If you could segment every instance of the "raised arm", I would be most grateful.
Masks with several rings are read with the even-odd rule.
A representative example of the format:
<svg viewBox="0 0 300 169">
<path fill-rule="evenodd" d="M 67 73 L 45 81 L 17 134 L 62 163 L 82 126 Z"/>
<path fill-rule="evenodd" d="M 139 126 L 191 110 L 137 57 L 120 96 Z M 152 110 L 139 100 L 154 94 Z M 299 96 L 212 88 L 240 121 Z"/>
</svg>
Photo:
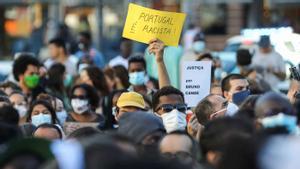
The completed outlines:
<svg viewBox="0 0 300 169">
<path fill-rule="evenodd" d="M 155 59 L 157 64 L 158 70 L 158 74 L 159 88 L 163 88 L 162 87 L 171 85 L 167 70 L 163 59 L 164 49 L 165 45 L 164 44 L 161 40 L 157 39 L 154 39 L 149 42 L 149 49 L 148 47 L 149 53 L 150 53 L 155 55 Z"/>
</svg>

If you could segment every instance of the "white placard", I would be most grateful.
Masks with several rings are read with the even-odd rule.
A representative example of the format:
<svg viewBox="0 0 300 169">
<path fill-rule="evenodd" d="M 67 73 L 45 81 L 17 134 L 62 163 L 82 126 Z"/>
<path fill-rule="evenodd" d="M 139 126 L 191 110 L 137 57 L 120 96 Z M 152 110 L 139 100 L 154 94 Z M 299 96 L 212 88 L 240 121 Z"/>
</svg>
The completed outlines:
<svg viewBox="0 0 300 169">
<path fill-rule="evenodd" d="M 212 62 L 210 61 L 185 61 L 187 62 L 183 62 L 182 68 L 181 83 L 181 90 L 184 94 L 185 98 L 185 102 L 187 103 L 189 107 L 196 107 L 197 103 L 202 99 L 207 96 L 210 92 L 211 80 L 211 72 Z"/>
</svg>

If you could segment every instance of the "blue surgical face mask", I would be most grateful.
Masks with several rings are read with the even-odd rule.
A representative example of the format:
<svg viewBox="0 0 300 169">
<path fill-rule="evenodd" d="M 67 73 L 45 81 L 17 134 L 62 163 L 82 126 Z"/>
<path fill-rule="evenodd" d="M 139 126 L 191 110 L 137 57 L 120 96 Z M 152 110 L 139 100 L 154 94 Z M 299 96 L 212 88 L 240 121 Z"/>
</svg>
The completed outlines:
<svg viewBox="0 0 300 169">
<path fill-rule="evenodd" d="M 222 74 L 223 72 L 221 68 L 215 68 L 214 73 L 214 78 L 217 80 L 221 80 L 222 78 Z"/>
<path fill-rule="evenodd" d="M 51 116 L 50 114 L 46 114 L 40 113 L 40 114 L 32 116 L 31 119 L 31 123 L 35 126 L 37 127 L 38 126 L 45 123 L 51 124 L 52 120 Z"/>
<path fill-rule="evenodd" d="M 240 105 L 250 94 L 250 90 L 244 90 L 233 94 L 232 97 L 233 104 L 234 102 L 236 105 Z"/>
<path fill-rule="evenodd" d="M 282 126 L 287 128 L 288 131 L 292 133 L 295 132 L 295 131 L 297 127 L 297 120 L 296 116 L 287 115 L 282 113 L 279 113 L 279 114 L 272 116 L 263 118 L 261 121 L 261 125 L 262 124 L 264 128 L 269 128 Z"/>
<path fill-rule="evenodd" d="M 205 48 L 205 43 L 202 41 L 195 41 L 192 46 L 192 47 L 194 51 L 194 52 L 199 53 L 203 52 Z"/>
<path fill-rule="evenodd" d="M 145 83 L 145 71 L 139 71 L 141 72 L 137 72 L 129 73 L 129 82 L 133 85 L 144 85 Z"/>
<path fill-rule="evenodd" d="M 56 112 L 56 115 L 58 119 L 61 126 L 63 126 L 66 120 L 67 116 L 67 112 L 64 110 L 63 110 L 59 112 Z"/>
</svg>

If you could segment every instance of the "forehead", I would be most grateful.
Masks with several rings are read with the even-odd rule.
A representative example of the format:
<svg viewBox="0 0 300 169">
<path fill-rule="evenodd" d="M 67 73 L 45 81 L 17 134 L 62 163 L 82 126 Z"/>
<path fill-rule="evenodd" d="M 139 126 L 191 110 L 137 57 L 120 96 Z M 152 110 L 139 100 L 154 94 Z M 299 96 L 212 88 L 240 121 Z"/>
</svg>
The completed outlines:
<svg viewBox="0 0 300 169">
<path fill-rule="evenodd" d="M 249 84 L 247 80 L 245 79 L 232 79 L 234 80 L 230 80 L 230 83 L 231 89 L 235 87 L 236 87 L 240 86 L 245 87 L 249 86 Z"/>
<path fill-rule="evenodd" d="M 75 89 L 73 93 L 75 95 L 86 95 L 86 93 L 84 89 L 80 87 L 79 87 Z"/>
<path fill-rule="evenodd" d="M 129 72 L 130 70 L 139 69 L 144 69 L 144 64 L 141 62 L 131 62 L 129 65 Z"/>
<path fill-rule="evenodd" d="M 224 103 L 222 102 L 226 101 L 226 99 L 219 95 L 213 95 L 207 98 L 208 100 L 209 101 L 214 104 L 217 103 Z"/>
<path fill-rule="evenodd" d="M 48 110 L 47 109 L 44 105 L 40 104 L 39 104 L 35 106 L 34 106 L 33 110 L 46 110 L 44 109 Z"/>
<path fill-rule="evenodd" d="M 31 72 L 38 72 L 38 67 L 34 65 L 30 64 L 29 66 L 28 64 L 26 71 Z"/>
<path fill-rule="evenodd" d="M 173 104 L 184 103 L 184 101 L 182 97 L 181 96 L 181 95 L 174 94 L 170 94 L 170 95 L 161 96 L 159 99 L 159 103 L 160 105 L 163 104 Z"/>
</svg>

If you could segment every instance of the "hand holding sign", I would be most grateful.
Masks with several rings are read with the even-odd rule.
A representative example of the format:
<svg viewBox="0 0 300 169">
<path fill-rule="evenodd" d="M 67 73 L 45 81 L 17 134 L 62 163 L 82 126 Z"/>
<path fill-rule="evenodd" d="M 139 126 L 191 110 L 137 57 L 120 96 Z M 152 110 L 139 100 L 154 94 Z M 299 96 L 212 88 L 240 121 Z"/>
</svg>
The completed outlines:
<svg viewBox="0 0 300 169">
<path fill-rule="evenodd" d="M 155 55 L 157 63 L 158 62 L 163 62 L 163 58 L 164 48 L 165 47 L 164 43 L 160 40 L 156 38 L 154 39 L 152 39 L 149 43 L 149 48 L 148 46 L 149 53 L 153 53 Z"/>
<path fill-rule="evenodd" d="M 129 5 L 128 12 L 123 32 L 123 37 L 145 43 L 148 43 L 151 39 L 158 38 L 162 40 L 166 45 L 177 46 L 182 29 L 182 28 L 186 15 L 182 13 L 169 12 L 154 10 L 130 3 Z"/>
</svg>

